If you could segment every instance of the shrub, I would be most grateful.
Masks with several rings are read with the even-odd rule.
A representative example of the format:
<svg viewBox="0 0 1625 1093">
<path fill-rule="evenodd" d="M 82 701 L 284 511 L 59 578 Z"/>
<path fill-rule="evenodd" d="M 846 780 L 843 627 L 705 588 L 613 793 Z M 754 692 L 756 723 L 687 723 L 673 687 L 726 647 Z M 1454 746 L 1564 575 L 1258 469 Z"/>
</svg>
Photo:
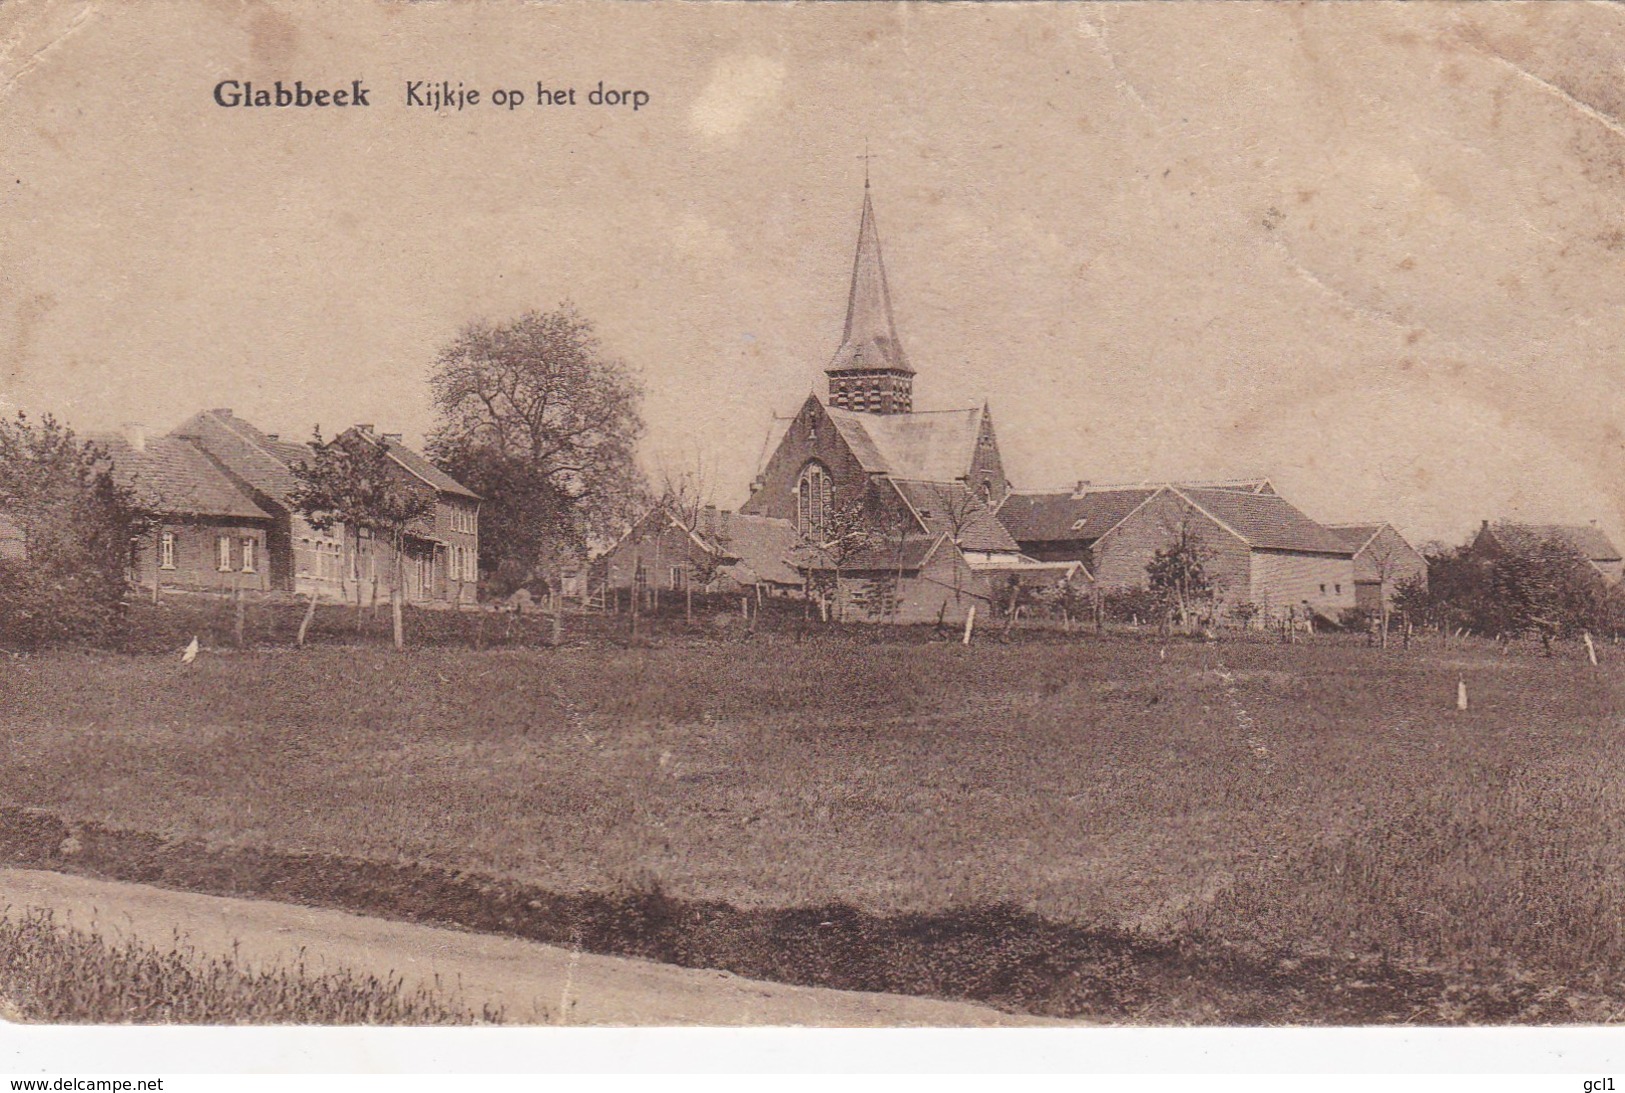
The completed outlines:
<svg viewBox="0 0 1625 1093">
<path fill-rule="evenodd" d="M 1107 591 L 1103 597 L 1103 606 L 1107 619 L 1116 622 L 1136 621 L 1143 623 L 1154 622 L 1165 614 L 1167 609 L 1163 597 L 1150 589 L 1140 588 L 1122 588 Z"/>
<path fill-rule="evenodd" d="M 0 422 L 0 518 L 10 523 L 21 542 L 21 556 L 0 558 L 0 642 L 9 648 L 26 650 L 73 641 L 101 641 L 119 628 L 126 599 L 132 540 L 148 525 L 130 492 L 116 482 L 106 453 L 93 443 L 83 442 L 49 415 L 37 422 L 20 413 L 12 420 Z"/>
</svg>

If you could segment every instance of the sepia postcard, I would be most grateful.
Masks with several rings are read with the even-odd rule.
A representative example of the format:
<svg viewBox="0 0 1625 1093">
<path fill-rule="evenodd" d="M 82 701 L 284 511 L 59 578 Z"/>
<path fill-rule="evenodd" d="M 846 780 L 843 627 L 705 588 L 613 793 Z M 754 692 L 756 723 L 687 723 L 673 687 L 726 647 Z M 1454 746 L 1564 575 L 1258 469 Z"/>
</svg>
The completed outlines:
<svg viewBox="0 0 1625 1093">
<path fill-rule="evenodd" d="M 23 0 L 0 7 L 0 1009 L 10 1025 L 715 1026 L 934 1028 L 1612 1026 L 1625 1009 L 1625 6 L 1591 3 L 466 3 Z"/>
</svg>

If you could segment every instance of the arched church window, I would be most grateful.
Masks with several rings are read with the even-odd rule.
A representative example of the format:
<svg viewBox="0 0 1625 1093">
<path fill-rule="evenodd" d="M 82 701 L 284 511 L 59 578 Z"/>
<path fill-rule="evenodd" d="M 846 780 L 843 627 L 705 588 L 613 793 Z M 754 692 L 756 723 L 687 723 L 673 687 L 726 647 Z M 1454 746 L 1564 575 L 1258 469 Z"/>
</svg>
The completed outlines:
<svg viewBox="0 0 1625 1093">
<path fill-rule="evenodd" d="M 798 483 L 798 530 L 803 536 L 814 537 L 821 534 L 833 504 L 833 491 L 831 479 L 823 466 L 816 462 L 810 462 L 803 468 Z"/>
</svg>

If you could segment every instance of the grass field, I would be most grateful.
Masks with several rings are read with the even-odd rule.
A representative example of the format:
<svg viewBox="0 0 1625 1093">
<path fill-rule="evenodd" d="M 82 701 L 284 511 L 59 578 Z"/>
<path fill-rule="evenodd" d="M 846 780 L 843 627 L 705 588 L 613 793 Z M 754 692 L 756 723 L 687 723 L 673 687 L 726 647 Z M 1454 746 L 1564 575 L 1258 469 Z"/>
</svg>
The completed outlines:
<svg viewBox="0 0 1625 1093">
<path fill-rule="evenodd" d="M 1157 941 L 1302 959 L 1357 957 L 1530 986 L 1519 1020 L 1607 1019 L 1625 1004 L 1625 792 L 1622 663 L 1498 655 L 1489 647 L 1384 652 L 1353 645 L 1169 644 L 1124 640 L 973 646 L 758 638 L 753 641 L 672 641 L 646 648 L 395 652 L 335 647 L 206 655 L 186 668 L 170 657 L 66 655 L 0 662 L 0 803 L 220 845 L 323 852 L 495 874 L 559 892 L 647 892 L 749 908 L 845 904 L 870 913 L 939 912 L 999 905 L 1061 923 L 1117 929 Z M 1455 710 L 1456 680 L 1467 680 L 1472 708 Z M 1423 1018 L 1452 1019 L 1447 1005 Z"/>
</svg>

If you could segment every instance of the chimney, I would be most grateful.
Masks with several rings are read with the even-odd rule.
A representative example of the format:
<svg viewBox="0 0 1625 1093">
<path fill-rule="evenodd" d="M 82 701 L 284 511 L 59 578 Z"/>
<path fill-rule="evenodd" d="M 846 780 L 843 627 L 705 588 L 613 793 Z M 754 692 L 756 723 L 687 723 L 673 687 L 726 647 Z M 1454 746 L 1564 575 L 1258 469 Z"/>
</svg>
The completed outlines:
<svg viewBox="0 0 1625 1093">
<path fill-rule="evenodd" d="M 373 423 L 357 424 L 354 428 L 360 433 L 368 436 L 372 435 L 374 428 Z"/>
<path fill-rule="evenodd" d="M 700 515 L 700 530 L 703 535 L 711 536 L 717 534 L 719 528 L 718 511 L 716 504 L 705 504 Z"/>
<path fill-rule="evenodd" d="M 403 433 L 383 433 L 383 437 L 386 441 L 400 445 L 403 441 Z"/>
<path fill-rule="evenodd" d="M 1490 522 L 1488 519 L 1482 519 L 1481 522 L 1481 532 L 1489 530 Z"/>
<path fill-rule="evenodd" d="M 147 429 L 144 424 L 136 422 L 125 422 L 121 427 L 124 439 L 129 446 L 136 452 L 144 452 L 146 448 Z"/>
<path fill-rule="evenodd" d="M 751 481 L 750 488 L 752 494 L 758 492 L 765 487 L 765 476 L 758 475 Z"/>
<path fill-rule="evenodd" d="M 1089 488 L 1091 484 L 1090 480 L 1078 480 L 1075 486 L 1075 493 L 1083 493 Z"/>
</svg>

